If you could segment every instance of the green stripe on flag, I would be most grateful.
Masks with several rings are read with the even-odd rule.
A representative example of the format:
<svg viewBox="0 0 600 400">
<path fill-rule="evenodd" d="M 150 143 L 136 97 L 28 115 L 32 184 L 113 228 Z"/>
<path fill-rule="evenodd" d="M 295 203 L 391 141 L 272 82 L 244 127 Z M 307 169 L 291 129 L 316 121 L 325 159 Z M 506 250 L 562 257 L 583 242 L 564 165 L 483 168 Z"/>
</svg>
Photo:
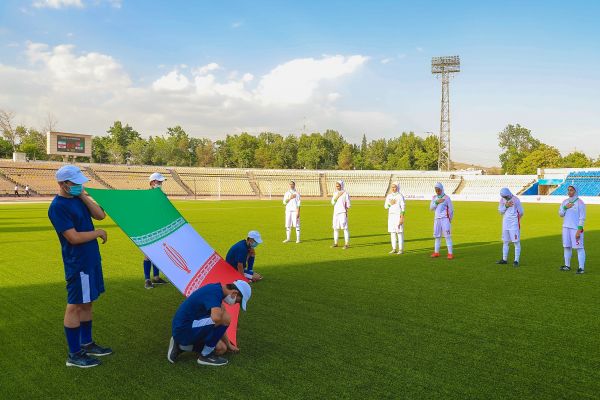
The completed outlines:
<svg viewBox="0 0 600 400">
<path fill-rule="evenodd" d="M 85 188 L 90 195 L 108 214 L 131 239 L 135 241 L 140 241 L 141 245 L 149 244 L 171 233 L 187 222 L 159 188 L 146 190 L 114 190 Z"/>
</svg>

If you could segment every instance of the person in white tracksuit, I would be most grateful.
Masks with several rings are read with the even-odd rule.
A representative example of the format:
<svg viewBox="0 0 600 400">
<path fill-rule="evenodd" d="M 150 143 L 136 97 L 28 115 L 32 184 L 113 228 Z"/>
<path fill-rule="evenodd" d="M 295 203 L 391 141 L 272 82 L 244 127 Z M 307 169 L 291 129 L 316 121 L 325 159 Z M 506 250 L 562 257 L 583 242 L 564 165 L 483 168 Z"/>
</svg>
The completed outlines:
<svg viewBox="0 0 600 400">
<path fill-rule="evenodd" d="M 454 214 L 452 202 L 449 196 L 444 193 L 444 186 L 439 182 L 435 184 L 435 190 L 436 194 L 432 199 L 430 206 L 430 210 L 434 211 L 434 231 L 433 235 L 435 239 L 434 251 L 431 256 L 432 258 L 436 258 L 440 256 L 441 237 L 443 235 L 446 241 L 448 252 L 447 258 L 450 260 L 454 258 L 453 253 L 453 246 L 451 236 L 451 224 Z"/>
<path fill-rule="evenodd" d="M 584 225 L 586 217 L 586 208 L 584 202 L 578 197 L 577 188 L 573 185 L 569 185 L 568 190 L 569 198 L 563 201 L 559 209 L 559 214 L 563 219 L 562 232 L 562 236 L 564 252 L 564 258 L 565 264 L 559 269 L 563 271 L 569 271 L 573 248 L 577 250 L 577 254 L 579 266 L 576 274 L 583 274 L 585 269 L 585 264 L 586 256 L 584 248 Z"/>
<path fill-rule="evenodd" d="M 336 190 L 333 195 L 331 203 L 334 206 L 333 217 L 334 244 L 330 247 L 338 247 L 339 230 L 343 230 L 345 243 L 343 248 L 345 249 L 349 248 L 348 212 L 348 209 L 351 207 L 350 196 L 345 190 L 343 181 L 341 180 L 336 181 Z"/>
<path fill-rule="evenodd" d="M 503 242 L 502 259 L 496 262 L 499 264 L 507 264 L 510 242 L 513 242 L 515 251 L 513 266 L 519 267 L 521 249 L 520 236 L 520 220 L 524 214 L 524 210 L 518 197 L 512 194 L 508 188 L 502 188 L 500 192 L 501 199 L 500 200 L 498 210 L 503 217 L 502 228 L 502 238 Z"/>
<path fill-rule="evenodd" d="M 301 201 L 299 192 L 296 189 L 294 181 L 290 181 L 289 185 L 290 189 L 284 194 L 283 203 L 286 207 L 285 214 L 285 218 L 286 238 L 282 243 L 286 243 L 290 241 L 291 232 L 291 228 L 295 226 L 296 232 L 296 243 L 300 243 L 300 209 Z"/>
<path fill-rule="evenodd" d="M 384 208 L 388 210 L 388 232 L 390 233 L 392 249 L 388 254 L 402 254 L 404 247 L 403 227 L 404 223 L 405 207 L 405 201 L 404 197 L 399 190 L 399 183 L 397 182 L 391 184 L 391 193 L 386 196 Z"/>
</svg>

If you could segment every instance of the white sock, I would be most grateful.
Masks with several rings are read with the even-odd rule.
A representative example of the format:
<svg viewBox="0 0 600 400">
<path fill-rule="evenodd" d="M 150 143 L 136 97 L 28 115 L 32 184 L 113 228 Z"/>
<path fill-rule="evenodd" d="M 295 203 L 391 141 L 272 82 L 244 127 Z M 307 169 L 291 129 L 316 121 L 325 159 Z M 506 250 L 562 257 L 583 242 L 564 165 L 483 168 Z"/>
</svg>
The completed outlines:
<svg viewBox="0 0 600 400">
<path fill-rule="evenodd" d="M 570 264 L 572 255 L 572 248 L 570 247 L 565 247 L 564 250 L 564 256 L 565 266 L 569 266 L 570 268 Z"/>
<path fill-rule="evenodd" d="M 403 251 L 404 245 L 404 240 L 403 233 L 398 233 L 398 235 L 399 251 Z"/>
<path fill-rule="evenodd" d="M 344 236 L 345 244 L 347 245 L 349 242 L 349 231 L 346 227 L 346 229 L 344 229 Z"/>
<path fill-rule="evenodd" d="M 585 264 L 586 256 L 585 251 L 582 247 L 581 249 L 577 249 L 577 251 L 579 266 L 580 269 L 584 270 L 585 266 Z"/>
<path fill-rule="evenodd" d="M 507 262 L 509 250 L 509 242 L 504 241 L 503 243 L 502 254 L 502 259 Z"/>
<path fill-rule="evenodd" d="M 193 351 L 193 345 L 183 345 L 179 344 L 178 346 L 180 350 L 185 351 Z"/>
<path fill-rule="evenodd" d="M 397 238 L 396 233 L 392 233 L 394 232 L 390 233 L 392 249 L 395 250 L 396 250 L 397 244 Z"/>
<path fill-rule="evenodd" d="M 300 227 L 296 227 L 296 240 L 299 241 L 300 241 Z"/>
<path fill-rule="evenodd" d="M 289 242 L 290 238 L 291 230 L 290 228 L 286 228 L 286 240 L 288 240 Z"/>
<path fill-rule="evenodd" d="M 452 240 L 451 236 L 446 236 L 445 239 L 448 251 L 448 254 L 453 254 L 453 247 Z"/>
<path fill-rule="evenodd" d="M 339 236 L 339 232 L 338 230 L 334 230 L 334 244 L 338 244 Z"/>
<path fill-rule="evenodd" d="M 206 345 L 205 345 L 202 351 L 201 350 L 201 355 L 203 356 L 207 356 L 216 348 L 214 347 L 210 347 Z"/>
<path fill-rule="evenodd" d="M 435 240 L 434 251 L 435 253 L 439 253 L 441 244 L 441 239 L 440 237 L 436 237 Z"/>
<path fill-rule="evenodd" d="M 514 243 L 515 251 L 515 261 L 519 262 L 520 258 L 521 249 L 521 245 L 520 241 Z"/>
</svg>

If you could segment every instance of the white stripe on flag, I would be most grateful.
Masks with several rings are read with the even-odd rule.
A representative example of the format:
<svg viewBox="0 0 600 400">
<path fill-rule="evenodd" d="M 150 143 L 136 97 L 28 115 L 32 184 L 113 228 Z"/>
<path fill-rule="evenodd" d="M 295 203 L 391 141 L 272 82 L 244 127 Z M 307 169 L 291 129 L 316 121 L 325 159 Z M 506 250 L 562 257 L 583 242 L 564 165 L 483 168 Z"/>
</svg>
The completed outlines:
<svg viewBox="0 0 600 400">
<path fill-rule="evenodd" d="M 194 320 L 192 323 L 192 328 L 197 328 L 209 325 L 213 325 L 214 324 L 213 320 L 209 317 L 204 318 L 199 320 Z"/>
<path fill-rule="evenodd" d="M 90 292 L 89 275 L 85 274 L 84 272 L 80 272 L 80 276 L 82 292 L 82 303 L 89 303 L 90 301 Z"/>
</svg>

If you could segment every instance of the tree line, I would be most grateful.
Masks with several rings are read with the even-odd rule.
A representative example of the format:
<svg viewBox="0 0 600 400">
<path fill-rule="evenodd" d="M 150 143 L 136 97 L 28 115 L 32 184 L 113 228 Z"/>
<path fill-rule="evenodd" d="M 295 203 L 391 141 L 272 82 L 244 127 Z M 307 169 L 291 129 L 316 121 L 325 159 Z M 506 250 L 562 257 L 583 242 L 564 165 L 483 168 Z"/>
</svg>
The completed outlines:
<svg viewBox="0 0 600 400">
<path fill-rule="evenodd" d="M 285 136 L 271 132 L 264 132 L 257 135 L 246 133 L 226 135 L 224 139 L 214 141 L 208 138 L 191 137 L 181 126 L 168 127 L 164 134 L 144 138 L 130 125 L 115 120 L 103 136 L 94 136 L 92 146 L 92 161 L 98 163 L 180 166 L 284 169 L 399 170 L 437 170 L 439 143 L 437 136 L 431 135 L 423 138 L 411 132 L 404 132 L 396 138 L 368 140 L 364 134 L 360 144 L 349 143 L 340 133 L 334 130 Z M 499 157 L 503 172 L 510 174 L 535 174 L 538 168 L 563 167 L 600 167 L 600 159 L 593 160 L 580 151 L 575 151 L 563 157 L 557 149 L 533 137 L 530 130 L 517 124 L 511 124 L 498 134 L 499 146 L 502 152 Z M 61 160 L 62 157 L 46 155 L 46 132 L 55 130 L 57 120 L 50 113 L 41 129 L 13 124 L 14 114 L 0 109 L 0 128 L 3 134 L 0 140 L 0 158 L 11 158 L 13 151 L 24 152 L 30 160 Z M 76 161 L 88 161 L 86 157 Z"/>
</svg>

